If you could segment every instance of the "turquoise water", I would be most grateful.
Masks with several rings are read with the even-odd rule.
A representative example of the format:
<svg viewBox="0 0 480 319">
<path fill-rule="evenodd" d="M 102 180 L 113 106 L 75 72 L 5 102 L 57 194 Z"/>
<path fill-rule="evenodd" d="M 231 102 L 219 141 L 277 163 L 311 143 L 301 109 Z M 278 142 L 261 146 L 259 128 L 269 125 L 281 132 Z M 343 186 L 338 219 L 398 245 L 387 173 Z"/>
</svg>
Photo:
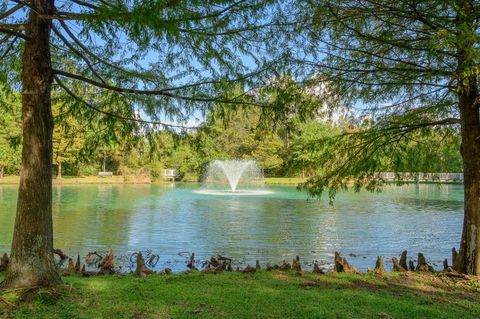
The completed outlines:
<svg viewBox="0 0 480 319">
<path fill-rule="evenodd" d="M 273 193 L 260 196 L 218 196 L 194 193 L 200 186 L 178 184 L 174 186 L 144 185 L 113 185 L 55 186 L 53 195 L 54 245 L 72 255 L 112 249 L 119 254 L 128 253 L 139 250 L 149 250 L 161 256 L 157 268 L 170 267 L 177 271 L 185 269 L 185 262 L 189 253 L 194 252 L 200 261 L 218 253 L 233 258 L 238 265 L 253 264 L 257 258 L 264 264 L 268 262 L 280 263 L 284 259 L 290 261 L 298 254 L 305 263 L 317 258 L 328 264 L 332 262 L 334 251 L 340 251 L 356 266 L 363 270 L 374 266 L 377 254 L 388 260 L 406 248 L 410 254 L 424 253 L 428 260 L 439 267 L 443 258 L 449 258 L 452 246 L 458 247 L 463 217 L 463 185 L 444 185 L 424 184 L 386 187 L 382 193 L 344 193 L 338 195 L 334 205 L 330 206 L 327 199 L 309 200 L 305 194 L 289 186 L 266 187 Z M 17 191 L 16 186 L 0 186 L 0 252 L 9 251 L 13 229 Z"/>
</svg>

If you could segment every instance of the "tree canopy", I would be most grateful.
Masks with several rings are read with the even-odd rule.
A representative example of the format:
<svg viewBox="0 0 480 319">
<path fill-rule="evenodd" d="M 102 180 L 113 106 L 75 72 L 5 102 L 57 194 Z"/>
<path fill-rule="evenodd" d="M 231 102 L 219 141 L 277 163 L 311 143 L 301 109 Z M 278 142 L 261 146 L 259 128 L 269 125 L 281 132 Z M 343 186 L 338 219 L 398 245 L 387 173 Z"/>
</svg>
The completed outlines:
<svg viewBox="0 0 480 319">
<path fill-rule="evenodd" d="M 72 0 L 60 2 L 52 0 L 12 1 L 3 2 L 0 8 L 1 57 L 0 80 L 10 88 L 22 90 L 22 112 L 23 130 L 22 167 L 11 261 L 4 285 L 12 287 L 53 285 L 60 281 L 53 264 L 52 251 L 53 240 L 51 210 L 51 182 L 53 146 L 52 94 L 64 100 L 74 112 L 87 108 L 98 113 L 103 122 L 114 127 L 120 119 L 129 130 L 142 129 L 145 136 L 160 128 L 171 129 L 180 127 L 166 122 L 172 119 L 181 120 L 206 110 L 216 103 L 237 104 L 245 95 L 229 96 L 229 83 L 234 81 L 247 83 L 257 78 L 279 61 L 271 54 L 259 54 L 268 51 L 273 26 L 279 23 L 276 16 L 267 14 L 276 2 L 243 0 L 185 1 L 169 0 L 135 1 Z M 27 230 L 38 223 L 44 227 Z"/>
<path fill-rule="evenodd" d="M 454 1 L 409 1 L 355 0 L 338 2 L 329 0 L 315 1 L 299 1 L 294 13 L 304 23 L 302 44 L 306 44 L 308 54 L 297 61 L 302 65 L 302 72 L 318 73 L 335 83 L 352 108 L 359 108 L 370 123 L 362 129 L 342 135 L 336 143 L 340 146 L 335 154 L 324 154 L 329 167 L 305 185 L 311 193 L 317 195 L 328 188 L 331 195 L 347 186 L 348 181 L 354 180 L 356 188 L 364 186 L 374 190 L 382 181 L 375 173 L 385 166 L 384 156 L 388 157 L 388 164 L 398 171 L 420 163 L 423 170 L 440 164 L 441 158 L 448 160 L 449 154 L 441 154 L 435 141 L 449 141 L 460 133 L 465 185 L 465 219 L 459 257 L 456 262 L 456 267 L 459 271 L 480 274 L 480 254 L 477 248 L 480 241 L 478 224 L 480 189 L 480 121 L 478 97 L 479 25 L 479 4 L 475 1 L 464 0 Z"/>
</svg>

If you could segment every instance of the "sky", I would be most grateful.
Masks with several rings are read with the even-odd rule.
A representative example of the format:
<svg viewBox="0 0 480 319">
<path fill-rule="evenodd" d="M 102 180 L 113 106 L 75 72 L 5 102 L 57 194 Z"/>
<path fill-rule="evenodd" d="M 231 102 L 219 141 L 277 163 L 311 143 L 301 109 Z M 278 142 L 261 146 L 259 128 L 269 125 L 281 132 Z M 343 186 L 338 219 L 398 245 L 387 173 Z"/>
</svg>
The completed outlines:
<svg viewBox="0 0 480 319">
<path fill-rule="evenodd" d="M 187 76 L 179 77 L 174 73 L 180 73 L 187 70 L 187 68 L 192 68 L 200 70 L 199 77 L 205 76 L 209 73 L 199 61 L 193 57 L 185 63 L 179 63 L 169 70 L 166 67 L 161 70 L 164 76 L 174 78 L 170 81 L 171 85 L 175 85 L 195 82 L 196 80 L 192 73 L 187 73 Z M 115 34 L 121 46 L 117 49 L 117 54 L 111 56 L 111 61 L 121 61 L 123 53 L 127 57 L 130 55 L 135 55 L 139 53 L 138 47 L 131 42 L 125 32 L 120 32 L 116 31 Z M 167 124 L 184 125 L 190 127 L 199 126 L 204 119 L 203 113 L 199 110 L 195 110 L 186 121 L 180 122 L 178 120 L 172 119 L 164 113 L 160 113 L 160 119 Z M 166 53 L 153 50 L 147 50 L 139 60 L 139 64 L 147 67 L 159 63 L 164 63 L 162 54 Z M 250 71 L 255 70 L 258 66 L 253 59 L 230 46 L 230 48 L 240 60 L 240 64 Z M 85 34 L 85 29 L 82 31 L 82 26 L 77 22 L 70 22 L 66 22 L 72 31 L 82 32 Z M 90 33 L 92 42 L 102 47 L 106 42 L 99 37 L 94 35 L 94 33 Z M 135 107 L 143 119 L 148 119 L 147 113 L 137 105 Z M 25 11 L 19 11 L 11 17 L 15 19 L 25 16 Z M 171 46 L 171 50 L 178 50 L 178 57 L 181 57 L 182 52 L 180 47 Z M 69 1 L 62 1 L 56 0 L 57 7 L 61 7 L 64 3 L 72 3 Z M 214 61 L 211 65 L 213 69 L 218 69 L 218 65 L 217 66 Z M 15 4 L 9 0 L 7 7 L 11 7 Z M 361 109 L 365 106 L 358 104 L 354 107 Z M 78 12 L 78 6 L 74 5 L 72 9 Z M 63 30 L 62 34 L 67 38 L 70 38 Z M 131 64 L 125 67 L 135 68 L 135 65 Z M 59 23 L 56 23 L 58 29 L 60 29 Z M 266 22 L 270 17 L 265 17 Z M 264 57 L 269 58 L 267 53 Z M 185 43 L 182 48 L 185 49 Z M 163 44 L 159 42 L 156 44 Z"/>
</svg>

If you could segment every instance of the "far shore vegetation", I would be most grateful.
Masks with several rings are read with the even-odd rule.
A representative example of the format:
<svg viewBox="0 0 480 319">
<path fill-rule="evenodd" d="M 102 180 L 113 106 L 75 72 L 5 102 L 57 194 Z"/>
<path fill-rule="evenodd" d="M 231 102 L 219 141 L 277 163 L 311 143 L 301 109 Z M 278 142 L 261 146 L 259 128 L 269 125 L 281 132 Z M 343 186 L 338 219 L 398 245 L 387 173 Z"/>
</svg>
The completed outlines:
<svg viewBox="0 0 480 319">
<path fill-rule="evenodd" d="M 199 182 L 209 161 L 216 159 L 251 159 L 256 161 L 265 174 L 267 184 L 301 184 L 311 177 L 322 173 L 321 158 L 325 152 L 335 152 L 335 146 L 326 145 L 327 149 L 320 151 L 317 145 L 323 143 L 330 139 L 354 132 L 368 126 L 368 121 L 363 121 L 352 116 L 345 116 L 333 119 L 319 111 L 311 114 L 308 120 L 302 121 L 301 116 L 291 116 L 287 122 L 268 127 L 261 118 L 261 113 L 258 108 L 243 106 L 234 111 L 225 110 L 219 106 L 207 116 L 205 122 L 197 129 L 180 135 L 176 132 L 160 131 L 148 137 L 135 130 L 125 135 L 116 135 L 113 140 L 108 129 L 106 135 L 96 134 L 102 127 L 82 126 L 74 116 L 62 112 L 63 119 L 57 125 L 53 137 L 53 178 L 55 183 L 72 184 L 95 183 L 147 183 L 151 181 L 162 181 L 164 169 L 175 169 L 178 174 L 178 181 Z M 429 138 L 438 140 L 439 147 L 434 150 L 425 151 L 421 144 L 415 145 L 415 149 L 399 149 L 399 155 L 412 156 L 411 152 L 425 152 L 407 167 L 413 172 L 452 173 L 462 172 L 462 161 L 458 150 L 460 142 L 458 136 L 434 131 Z M 17 178 L 8 175 L 19 175 L 21 156 L 20 108 L 19 100 L 13 98 L 11 108 L 7 112 L 0 114 L 0 123 L 10 128 L 7 135 L 0 134 L 0 183 L 17 183 Z M 384 164 L 379 167 L 382 171 L 394 171 L 395 165 L 386 153 L 383 159 Z M 113 172 L 114 177 L 101 177 L 97 175 L 101 171 Z M 220 119 L 220 113 L 225 113 L 227 120 Z"/>
<path fill-rule="evenodd" d="M 171 180 L 166 180 L 161 178 L 157 179 L 138 179 L 134 176 L 127 178 L 123 176 L 112 176 L 108 177 L 94 176 L 63 176 L 61 180 L 54 179 L 52 180 L 53 184 L 71 185 L 84 184 L 135 184 L 166 183 L 171 183 Z M 270 177 L 265 179 L 265 185 L 298 185 L 305 181 L 305 179 L 292 177 Z M 0 181 L 0 185 L 15 185 L 19 183 L 21 177 L 14 175 L 7 176 L 4 176 Z M 197 180 L 182 180 L 182 182 L 197 182 Z"/>
</svg>

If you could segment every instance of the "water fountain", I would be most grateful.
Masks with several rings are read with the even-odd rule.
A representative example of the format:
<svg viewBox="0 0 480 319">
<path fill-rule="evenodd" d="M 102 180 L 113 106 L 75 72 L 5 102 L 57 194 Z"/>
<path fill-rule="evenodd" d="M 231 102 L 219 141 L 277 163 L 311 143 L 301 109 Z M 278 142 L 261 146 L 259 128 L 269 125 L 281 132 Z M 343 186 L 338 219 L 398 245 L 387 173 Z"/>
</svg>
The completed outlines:
<svg viewBox="0 0 480 319">
<path fill-rule="evenodd" d="M 264 181 L 263 173 L 254 160 L 213 160 L 208 166 L 202 179 L 203 187 L 201 190 L 197 191 L 199 193 L 215 195 L 256 195 L 272 193 L 263 189 Z"/>
</svg>

